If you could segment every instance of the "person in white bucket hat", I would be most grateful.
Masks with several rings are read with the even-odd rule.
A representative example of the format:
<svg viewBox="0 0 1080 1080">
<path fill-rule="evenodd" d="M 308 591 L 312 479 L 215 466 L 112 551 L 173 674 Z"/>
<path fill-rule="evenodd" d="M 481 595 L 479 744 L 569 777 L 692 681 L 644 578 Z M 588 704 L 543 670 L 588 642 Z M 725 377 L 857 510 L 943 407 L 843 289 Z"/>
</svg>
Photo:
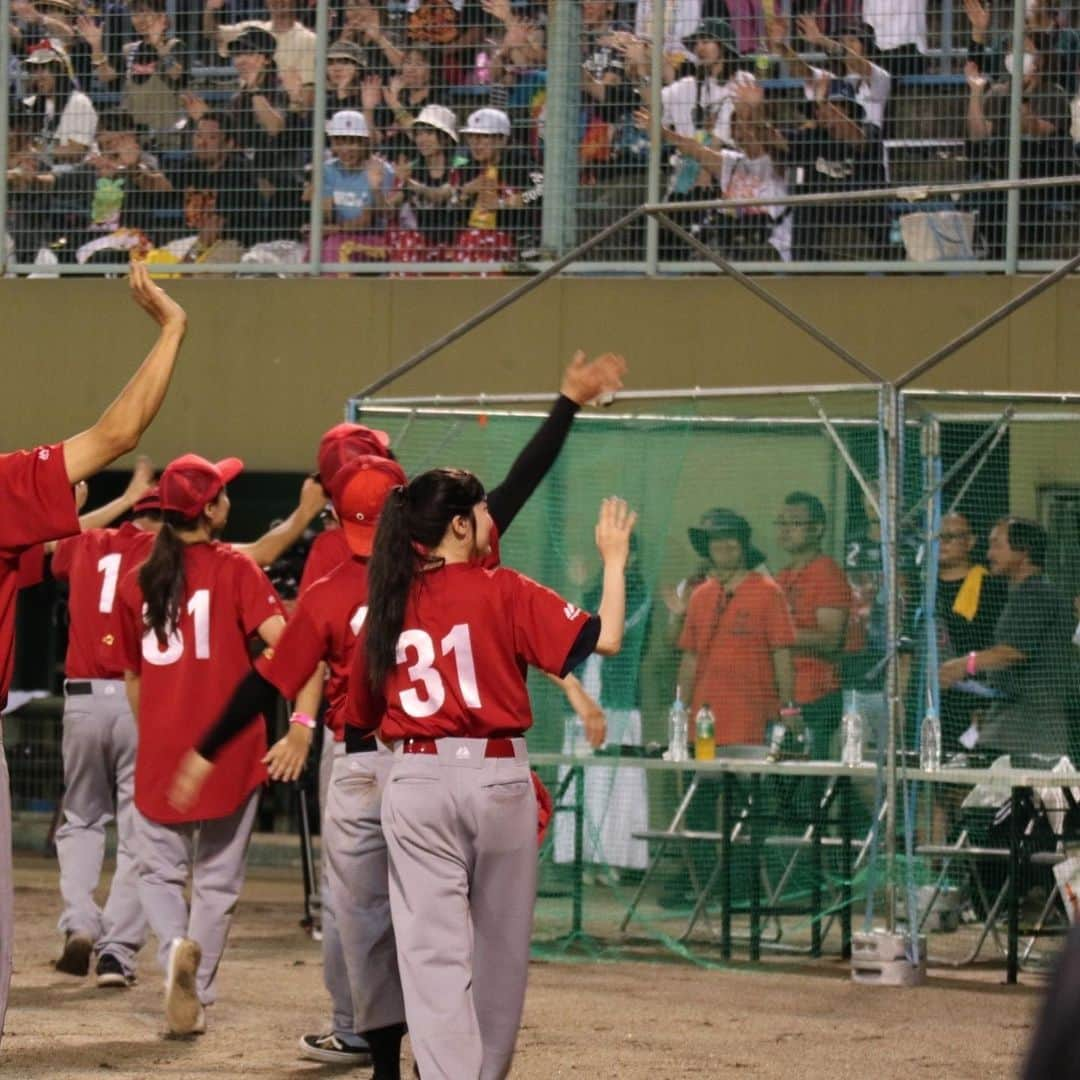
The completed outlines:
<svg viewBox="0 0 1080 1080">
<path fill-rule="evenodd" d="M 364 114 L 354 110 L 340 110 L 327 121 L 325 130 L 331 154 L 324 167 L 323 209 L 325 224 L 323 260 L 331 263 L 344 262 L 381 256 L 381 234 L 385 226 L 387 198 L 393 187 L 393 169 L 387 162 L 371 153 L 371 134 Z M 305 188 L 304 201 L 309 202 L 313 196 L 310 182 Z"/>
<path fill-rule="evenodd" d="M 461 212 L 453 203 L 458 181 L 453 162 L 453 147 L 458 141 L 456 118 L 448 107 L 429 103 L 417 116 L 406 139 L 395 154 L 394 162 L 397 184 L 389 200 L 391 206 L 398 208 L 401 231 L 398 235 L 401 260 L 418 261 L 418 251 L 422 259 L 440 261 L 461 223 Z"/>
</svg>

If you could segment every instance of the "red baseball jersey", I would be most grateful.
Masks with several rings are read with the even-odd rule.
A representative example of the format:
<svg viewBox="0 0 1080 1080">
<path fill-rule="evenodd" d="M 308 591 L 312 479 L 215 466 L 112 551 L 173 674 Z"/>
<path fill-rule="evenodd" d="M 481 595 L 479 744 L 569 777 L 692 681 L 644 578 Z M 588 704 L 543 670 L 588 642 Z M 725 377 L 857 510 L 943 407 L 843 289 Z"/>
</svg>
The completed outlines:
<svg viewBox="0 0 1080 1080">
<path fill-rule="evenodd" d="M 153 545 L 154 535 L 128 522 L 117 528 L 94 529 L 63 540 L 58 545 L 52 559 L 52 576 L 69 582 L 69 632 L 65 671 L 69 679 L 118 679 L 123 677 L 117 593 L 119 583 L 127 573 L 144 561 Z"/>
<path fill-rule="evenodd" d="M 344 739 L 347 689 L 357 637 L 367 616 L 367 562 L 351 556 L 346 562 L 302 592 L 285 629 L 275 648 L 267 650 L 256 662 L 256 669 L 288 699 L 293 699 L 323 660 L 329 665 L 329 675 L 324 690 L 327 706 L 325 721 L 337 741 Z"/>
<path fill-rule="evenodd" d="M 146 817 L 164 824 L 226 817 L 238 808 L 251 791 L 267 778 L 261 759 L 266 751 L 265 723 L 252 723 L 220 753 L 212 782 L 205 785 L 198 801 L 184 814 L 169 805 L 165 796 L 183 754 L 195 746 L 221 713 L 238 681 L 251 669 L 247 640 L 267 618 L 283 614 L 282 604 L 267 576 L 251 560 L 219 542 L 192 544 L 185 549 L 184 568 L 186 583 L 179 624 L 163 649 L 152 631 L 145 628 L 142 593 L 136 571 L 130 571 L 120 583 L 120 633 L 124 669 L 141 676 L 134 803 Z"/>
<path fill-rule="evenodd" d="M 409 598 L 402 632 L 398 640 L 398 664 L 387 677 L 381 733 L 388 741 L 413 735 L 479 737 L 519 734 L 531 727 L 532 717 L 526 682 L 527 664 L 555 674 L 561 673 L 574 643 L 589 615 L 543 586 L 507 568 L 487 569 L 478 564 L 456 564 L 420 575 Z M 352 681 L 359 687 L 353 707 L 358 717 L 370 710 L 362 649 L 356 649 Z"/>
<path fill-rule="evenodd" d="M 33 583 L 34 573 L 30 563 L 40 568 L 40 560 L 36 557 L 23 558 L 23 552 L 34 545 L 79 532 L 79 523 L 72 488 L 67 476 L 62 443 L 30 450 L 0 455 L 0 504 L 4 508 L 0 520 L 0 708 L 5 704 L 14 665 L 14 625 L 17 588 Z"/>
<path fill-rule="evenodd" d="M 836 609 L 844 612 L 844 626 L 848 624 L 853 603 L 852 590 L 843 571 L 835 561 L 827 555 L 821 554 L 804 567 L 783 569 L 775 577 L 788 601 L 796 629 L 817 630 L 817 612 L 821 609 Z M 839 663 L 817 654 L 797 651 L 794 658 L 796 703 L 807 704 L 840 689 Z"/>
<path fill-rule="evenodd" d="M 308 553 L 298 590 L 298 596 L 302 597 L 307 590 L 317 581 L 352 559 L 352 552 L 347 543 L 343 529 L 335 527 L 325 530 L 316 536 L 312 543 Z"/>
</svg>

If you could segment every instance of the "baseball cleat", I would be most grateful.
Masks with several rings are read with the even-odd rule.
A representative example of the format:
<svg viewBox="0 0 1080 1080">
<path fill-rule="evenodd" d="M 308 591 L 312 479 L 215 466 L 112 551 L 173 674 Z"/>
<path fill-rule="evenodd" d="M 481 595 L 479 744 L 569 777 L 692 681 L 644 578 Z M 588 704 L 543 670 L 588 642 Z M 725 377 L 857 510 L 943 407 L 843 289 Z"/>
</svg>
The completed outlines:
<svg viewBox="0 0 1080 1080">
<path fill-rule="evenodd" d="M 321 1035 L 310 1034 L 302 1036 L 299 1042 L 301 1057 L 334 1064 L 350 1064 L 358 1067 L 371 1065 L 370 1051 L 365 1043 L 353 1045 L 344 1042 L 333 1032 Z"/>
<path fill-rule="evenodd" d="M 111 954 L 105 954 L 100 956 L 95 969 L 96 983 L 99 988 L 127 988 L 133 986 L 136 980 L 134 974 L 127 974 L 119 960 Z"/>
<path fill-rule="evenodd" d="M 90 959 L 93 948 L 93 941 L 86 935 L 75 933 L 68 933 L 65 940 L 63 951 L 54 964 L 55 970 L 62 973 L 85 978 L 89 971 Z"/>
<path fill-rule="evenodd" d="M 202 1010 L 197 994 L 196 977 L 201 957 L 201 949 L 198 943 L 188 938 L 177 938 L 171 945 L 167 968 L 165 1006 L 166 1019 L 170 1033 L 180 1035 L 196 1033 Z"/>
</svg>

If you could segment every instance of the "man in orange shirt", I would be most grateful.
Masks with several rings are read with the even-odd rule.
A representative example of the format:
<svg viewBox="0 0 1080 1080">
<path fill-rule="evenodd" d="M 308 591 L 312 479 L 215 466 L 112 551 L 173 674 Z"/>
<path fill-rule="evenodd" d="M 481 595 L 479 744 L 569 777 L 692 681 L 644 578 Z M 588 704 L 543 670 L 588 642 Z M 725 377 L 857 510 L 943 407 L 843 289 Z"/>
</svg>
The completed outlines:
<svg viewBox="0 0 1080 1080">
<path fill-rule="evenodd" d="M 691 707 L 689 741 L 693 746 L 696 712 L 707 703 L 715 716 L 716 746 L 763 743 L 768 725 L 782 714 L 798 715 L 794 705 L 794 669 L 791 649 L 795 642 L 795 631 L 783 592 L 772 578 L 758 569 L 765 556 L 752 544 L 749 522 L 730 509 L 716 508 L 705 512 L 699 526 L 690 528 L 687 534 L 697 554 L 710 565 L 710 574 L 691 594 L 678 646 L 683 651 L 678 682 Z M 700 777 L 697 791 L 687 810 L 683 824 L 692 831 L 716 831 L 720 784 L 716 778 Z M 669 878 L 658 900 L 662 907 L 679 907 L 696 899 L 685 891 L 689 881 L 682 874 Z M 708 879 L 715 863 L 715 848 L 694 845 L 692 857 L 699 883 Z"/>
<path fill-rule="evenodd" d="M 792 559 L 776 577 L 791 609 L 795 627 L 795 701 L 801 710 L 807 734 L 807 747 L 812 759 L 829 758 L 833 738 L 838 729 L 843 710 L 839 664 L 852 605 L 852 593 L 842 568 L 821 550 L 826 522 L 825 508 L 818 497 L 797 490 L 786 497 L 777 521 L 779 545 Z"/>
<path fill-rule="evenodd" d="M 759 744 L 764 740 L 767 725 L 779 715 L 782 705 L 791 706 L 794 700 L 794 669 L 791 650 L 797 639 L 783 592 L 773 579 L 755 569 L 765 558 L 751 543 L 751 528 L 745 519 L 729 509 L 716 508 L 704 513 L 700 526 L 689 529 L 690 542 L 699 555 L 711 563 L 712 574 L 692 593 L 679 643 L 683 656 L 679 671 L 679 686 L 690 691 L 692 740 L 693 718 L 704 703 L 716 714 L 716 745 Z"/>
</svg>

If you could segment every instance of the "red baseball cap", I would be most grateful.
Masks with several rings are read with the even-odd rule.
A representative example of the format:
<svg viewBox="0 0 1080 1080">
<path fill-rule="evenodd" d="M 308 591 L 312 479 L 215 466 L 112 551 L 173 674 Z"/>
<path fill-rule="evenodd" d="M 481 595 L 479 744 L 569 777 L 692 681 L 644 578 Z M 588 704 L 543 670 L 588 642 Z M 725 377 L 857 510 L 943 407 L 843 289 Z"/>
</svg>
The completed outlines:
<svg viewBox="0 0 1080 1080">
<path fill-rule="evenodd" d="M 150 513 L 160 513 L 162 509 L 159 485 L 154 485 L 132 505 L 132 516 L 136 517 Z"/>
<path fill-rule="evenodd" d="M 378 520 L 389 493 L 394 487 L 407 485 L 408 481 L 401 465 L 380 455 L 369 454 L 351 459 L 337 471 L 333 481 L 332 499 L 335 511 L 343 529 L 348 546 L 354 554 L 365 557 L 370 556 Z"/>
<path fill-rule="evenodd" d="M 161 510 L 176 512 L 187 518 L 196 518 L 205 506 L 215 498 L 223 488 L 243 471 L 243 462 L 237 458 L 227 458 L 214 463 L 196 454 L 186 454 L 171 462 L 162 473 L 158 485 L 160 505 Z"/>
<path fill-rule="evenodd" d="M 317 457 L 319 477 L 325 489 L 329 491 L 338 470 L 351 459 L 364 455 L 386 458 L 391 439 L 387 433 L 353 423 L 341 423 L 330 429 L 321 438 Z"/>
</svg>

